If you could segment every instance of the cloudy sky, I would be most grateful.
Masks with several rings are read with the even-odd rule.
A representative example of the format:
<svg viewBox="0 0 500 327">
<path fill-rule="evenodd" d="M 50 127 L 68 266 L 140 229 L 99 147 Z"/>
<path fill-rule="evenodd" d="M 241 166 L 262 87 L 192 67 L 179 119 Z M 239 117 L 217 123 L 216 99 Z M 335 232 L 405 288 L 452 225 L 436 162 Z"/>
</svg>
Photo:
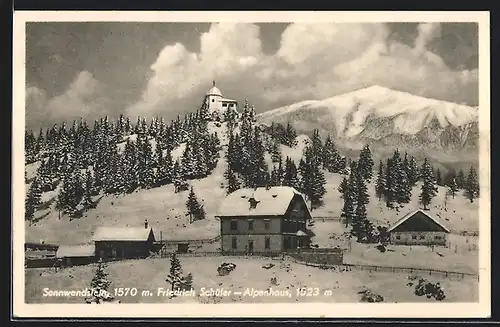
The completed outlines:
<svg viewBox="0 0 500 327">
<path fill-rule="evenodd" d="M 121 113 L 135 117 L 161 115 L 168 119 L 199 108 L 204 94 L 211 86 L 214 79 L 225 96 L 239 100 L 248 99 L 261 112 L 302 100 L 321 99 L 375 84 L 428 97 L 473 105 L 478 105 L 478 32 L 476 23 L 440 23 L 297 24 L 135 23 L 59 23 L 27 23 L 26 35 L 26 127 L 36 129 L 40 127 L 84 117 L 90 120 L 106 115 L 117 116 Z"/>
</svg>

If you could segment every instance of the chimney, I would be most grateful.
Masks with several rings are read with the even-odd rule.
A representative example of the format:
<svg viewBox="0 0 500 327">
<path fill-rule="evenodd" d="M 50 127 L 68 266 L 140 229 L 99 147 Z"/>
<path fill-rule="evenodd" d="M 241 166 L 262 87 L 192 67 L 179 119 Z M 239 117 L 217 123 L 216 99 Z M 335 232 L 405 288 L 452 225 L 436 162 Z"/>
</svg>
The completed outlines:
<svg viewBox="0 0 500 327">
<path fill-rule="evenodd" d="M 146 218 L 144 224 L 145 229 L 148 229 L 148 222 Z"/>
</svg>

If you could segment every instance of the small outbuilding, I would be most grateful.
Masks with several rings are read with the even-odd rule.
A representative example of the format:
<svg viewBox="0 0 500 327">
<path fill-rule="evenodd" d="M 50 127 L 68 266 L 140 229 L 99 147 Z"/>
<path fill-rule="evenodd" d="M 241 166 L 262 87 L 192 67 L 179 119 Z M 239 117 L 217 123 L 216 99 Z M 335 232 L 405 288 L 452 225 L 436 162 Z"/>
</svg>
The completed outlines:
<svg viewBox="0 0 500 327">
<path fill-rule="evenodd" d="M 404 216 L 388 229 L 390 236 L 391 244 L 400 245 L 447 245 L 447 238 L 450 231 L 441 221 L 423 210 L 420 209 L 415 211 L 411 212 Z"/>
<path fill-rule="evenodd" d="M 89 244 L 61 245 L 57 248 L 56 256 L 57 260 L 60 260 L 62 265 L 64 266 L 83 265 L 91 263 L 95 260 L 95 243 L 87 243 Z"/>
<path fill-rule="evenodd" d="M 155 236 L 153 230 L 146 221 L 144 227 L 100 227 L 96 229 L 93 238 L 95 245 L 96 254 L 98 258 L 109 259 L 143 258 L 148 256 L 154 249 Z"/>
</svg>

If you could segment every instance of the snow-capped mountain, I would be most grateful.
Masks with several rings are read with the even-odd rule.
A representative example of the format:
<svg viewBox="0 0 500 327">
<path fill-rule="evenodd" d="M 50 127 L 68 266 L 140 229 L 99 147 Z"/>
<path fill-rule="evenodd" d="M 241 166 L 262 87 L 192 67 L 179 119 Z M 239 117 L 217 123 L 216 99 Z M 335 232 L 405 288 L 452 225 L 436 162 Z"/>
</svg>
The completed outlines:
<svg viewBox="0 0 500 327">
<path fill-rule="evenodd" d="M 478 108 L 434 99 L 427 98 L 378 86 L 373 86 L 339 95 L 323 100 L 309 100 L 282 107 L 259 114 L 258 121 L 269 124 L 273 122 L 285 123 L 289 121 L 301 132 L 310 132 L 314 127 L 325 133 L 331 133 L 338 141 L 370 143 L 375 145 L 386 146 L 390 145 L 428 148 L 451 149 L 476 148 L 478 137 Z"/>
</svg>

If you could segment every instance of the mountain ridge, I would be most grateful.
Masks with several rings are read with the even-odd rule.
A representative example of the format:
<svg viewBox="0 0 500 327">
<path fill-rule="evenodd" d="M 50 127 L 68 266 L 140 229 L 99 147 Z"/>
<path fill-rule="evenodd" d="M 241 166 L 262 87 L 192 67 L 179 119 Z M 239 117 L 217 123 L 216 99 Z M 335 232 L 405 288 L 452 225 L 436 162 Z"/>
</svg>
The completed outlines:
<svg viewBox="0 0 500 327">
<path fill-rule="evenodd" d="M 409 147 L 429 147 L 447 150 L 457 150 L 464 147 L 477 149 L 479 108 L 440 100 L 427 98 L 375 85 L 366 88 L 338 95 L 322 100 L 308 100 L 277 108 L 257 115 L 258 121 L 264 123 L 276 122 L 281 123 L 291 122 L 301 132 L 318 128 L 323 134 L 332 134 L 337 140 L 356 141 L 378 145 L 401 145 Z"/>
</svg>

